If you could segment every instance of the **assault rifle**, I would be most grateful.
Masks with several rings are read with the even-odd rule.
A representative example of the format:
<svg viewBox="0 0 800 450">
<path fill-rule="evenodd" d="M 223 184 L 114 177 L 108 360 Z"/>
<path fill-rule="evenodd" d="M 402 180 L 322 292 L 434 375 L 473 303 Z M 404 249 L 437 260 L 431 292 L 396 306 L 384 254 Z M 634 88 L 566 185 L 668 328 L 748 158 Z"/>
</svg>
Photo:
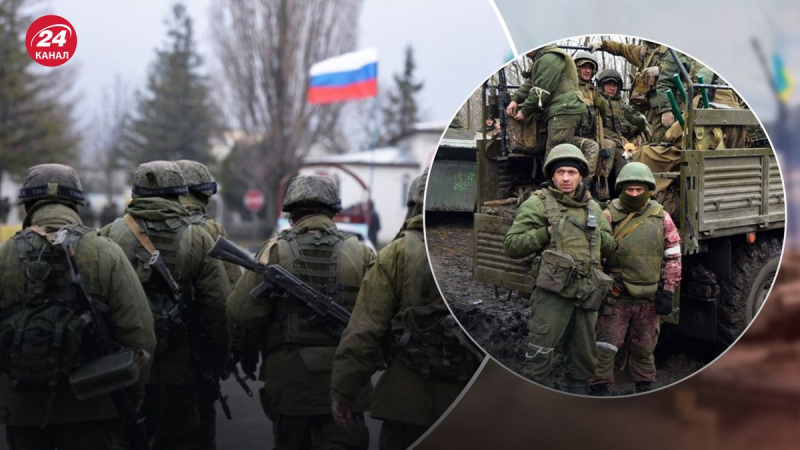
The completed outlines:
<svg viewBox="0 0 800 450">
<path fill-rule="evenodd" d="M 510 102 L 509 98 L 507 81 L 504 67 L 498 73 L 498 84 L 497 88 L 498 96 L 498 107 L 501 129 L 501 156 L 507 156 L 507 122 L 508 120 L 506 110 L 507 107 Z"/>
<path fill-rule="evenodd" d="M 249 294 L 255 298 L 267 290 L 272 290 L 273 294 L 281 296 L 286 299 L 293 298 L 302 302 L 313 311 L 308 322 L 313 326 L 320 326 L 336 338 L 340 338 L 350 318 L 350 312 L 326 295 L 319 292 L 279 265 L 275 264 L 267 266 L 260 265 L 251 255 L 220 235 L 208 253 L 211 257 L 240 266 L 261 276 L 264 280 Z"/>
<path fill-rule="evenodd" d="M 53 245 L 57 253 L 61 255 L 69 278 L 69 282 L 76 294 L 79 302 L 89 314 L 88 318 L 85 314 L 81 317 L 87 323 L 92 339 L 98 346 L 102 356 L 108 356 L 118 352 L 118 348 L 109 331 L 95 301 L 87 291 L 83 285 L 78 269 L 73 248 L 69 244 L 69 230 L 62 229 L 57 232 Z M 134 444 L 138 450 L 145 450 L 149 448 L 147 432 L 143 418 L 138 418 L 131 392 L 123 388 L 109 392 L 119 413 L 124 420 Z"/>
<path fill-rule="evenodd" d="M 183 294 L 167 268 L 159 251 L 154 251 L 147 265 L 152 271 L 167 287 L 166 292 L 174 304 L 178 307 L 181 317 L 174 319 L 184 324 L 190 350 L 191 360 L 201 379 L 202 384 L 218 399 L 225 415 L 228 420 L 233 419 L 227 401 L 227 397 L 222 394 L 218 372 L 208 365 L 210 358 L 206 351 L 207 346 L 203 339 L 203 335 L 198 313 L 190 310 L 188 305 L 182 299 Z"/>
</svg>

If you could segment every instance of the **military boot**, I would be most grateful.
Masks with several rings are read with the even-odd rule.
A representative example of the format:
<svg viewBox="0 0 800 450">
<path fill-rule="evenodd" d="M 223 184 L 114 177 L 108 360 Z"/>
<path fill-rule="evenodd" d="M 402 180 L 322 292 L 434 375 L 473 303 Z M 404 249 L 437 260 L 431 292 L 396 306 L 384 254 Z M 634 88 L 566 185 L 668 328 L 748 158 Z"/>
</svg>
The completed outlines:
<svg viewBox="0 0 800 450">
<path fill-rule="evenodd" d="M 581 395 L 588 395 L 588 381 L 584 380 L 576 380 L 566 376 L 566 383 L 565 381 L 564 391 L 570 393 Z"/>
<path fill-rule="evenodd" d="M 637 393 L 641 393 L 650 391 L 652 388 L 652 382 L 646 381 L 640 381 L 635 383 L 635 392 Z"/>
</svg>

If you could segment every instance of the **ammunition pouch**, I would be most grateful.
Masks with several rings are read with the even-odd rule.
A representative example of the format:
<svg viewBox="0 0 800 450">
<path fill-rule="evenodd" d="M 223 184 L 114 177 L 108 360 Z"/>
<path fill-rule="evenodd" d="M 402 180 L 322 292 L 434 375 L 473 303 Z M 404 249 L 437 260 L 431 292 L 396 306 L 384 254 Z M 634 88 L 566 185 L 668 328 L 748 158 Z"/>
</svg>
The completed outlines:
<svg viewBox="0 0 800 450">
<path fill-rule="evenodd" d="M 642 70 L 635 75 L 629 101 L 632 106 L 640 108 L 646 108 L 650 106 L 648 95 L 651 89 L 650 83 L 647 77 Z"/>
<path fill-rule="evenodd" d="M 139 379 L 139 369 L 135 352 L 131 349 L 125 349 L 90 361 L 71 373 L 68 379 L 75 397 L 79 400 L 84 400 L 131 386 L 137 383 Z"/>
<path fill-rule="evenodd" d="M 578 298 L 583 300 L 579 306 L 587 310 L 596 311 L 600 308 L 601 304 L 606 298 L 614 282 L 613 278 L 596 268 L 591 268 L 588 276 L 578 278 Z"/>
<path fill-rule="evenodd" d="M 600 307 L 598 310 L 599 316 L 608 316 L 613 315 L 615 308 L 616 302 L 620 297 L 622 289 L 615 281 L 611 287 L 608 293 L 601 303 Z"/>
<path fill-rule="evenodd" d="M 575 262 L 571 256 L 550 250 L 545 250 L 542 254 L 538 266 L 538 273 L 536 277 L 536 287 L 551 292 L 570 298 L 575 296 L 564 295 L 577 276 L 577 270 Z"/>
<path fill-rule="evenodd" d="M 650 300 L 654 299 L 658 290 L 658 283 L 644 284 L 636 284 L 628 282 L 623 280 L 623 284 L 629 296 L 638 299 L 646 299 Z"/>
</svg>

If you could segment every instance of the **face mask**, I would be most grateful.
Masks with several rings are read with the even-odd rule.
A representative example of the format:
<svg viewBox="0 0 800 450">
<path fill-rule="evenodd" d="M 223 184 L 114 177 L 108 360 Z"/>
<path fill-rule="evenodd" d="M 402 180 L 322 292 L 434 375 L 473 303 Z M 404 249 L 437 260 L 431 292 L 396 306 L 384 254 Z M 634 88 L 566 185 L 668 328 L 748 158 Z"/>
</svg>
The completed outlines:
<svg viewBox="0 0 800 450">
<path fill-rule="evenodd" d="M 620 195 L 620 200 L 621 204 L 631 211 L 638 211 L 648 203 L 650 199 L 650 190 L 645 187 L 645 191 L 640 195 L 634 197 L 629 195 L 623 190 Z"/>
</svg>

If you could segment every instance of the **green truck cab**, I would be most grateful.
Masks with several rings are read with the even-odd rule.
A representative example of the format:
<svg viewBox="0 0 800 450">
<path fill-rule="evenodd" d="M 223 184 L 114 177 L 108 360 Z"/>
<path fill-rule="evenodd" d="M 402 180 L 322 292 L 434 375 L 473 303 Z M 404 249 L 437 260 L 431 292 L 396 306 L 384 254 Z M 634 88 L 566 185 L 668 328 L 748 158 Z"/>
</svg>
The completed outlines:
<svg viewBox="0 0 800 450">
<path fill-rule="evenodd" d="M 664 318 L 676 333 L 727 346 L 737 339 L 750 323 L 764 302 L 776 276 L 784 240 L 786 200 L 776 155 L 771 147 L 703 151 L 694 149 L 694 127 L 761 126 L 750 109 L 693 108 L 691 102 L 687 102 L 681 159 L 674 172 L 654 174 L 658 176 L 676 179 L 679 190 L 679 213 L 673 218 L 680 229 L 683 267 L 681 286 L 676 296 L 678 306 L 672 315 Z M 507 257 L 503 249 L 504 236 L 512 224 L 518 205 L 500 200 L 510 198 L 516 186 L 535 186 L 545 179 L 541 172 L 542 153 L 516 151 L 495 141 L 477 140 L 476 178 L 477 190 L 474 218 L 473 276 L 475 281 L 525 293 L 531 291 L 534 284 L 529 260 L 513 260 Z M 726 86 L 693 84 L 684 69 L 684 82 L 689 99 L 699 89 L 730 89 Z M 499 87 L 487 85 L 489 91 Z"/>
</svg>

